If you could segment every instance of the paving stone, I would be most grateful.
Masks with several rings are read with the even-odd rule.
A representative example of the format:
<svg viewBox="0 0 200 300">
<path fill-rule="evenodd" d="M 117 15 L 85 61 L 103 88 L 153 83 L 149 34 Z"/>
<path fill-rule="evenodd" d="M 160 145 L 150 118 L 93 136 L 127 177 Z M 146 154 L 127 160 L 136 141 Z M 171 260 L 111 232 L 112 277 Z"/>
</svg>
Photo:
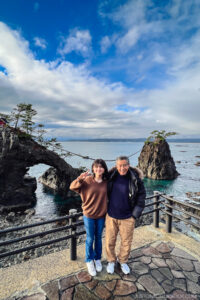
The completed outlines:
<svg viewBox="0 0 200 300">
<path fill-rule="evenodd" d="M 75 287 L 75 292 L 73 298 L 73 300 L 99 300 L 99 298 L 95 295 L 83 285 L 81 284 L 80 284 Z M 66 300 L 68 300 L 67 298 Z"/>
<path fill-rule="evenodd" d="M 150 264 L 151 262 L 151 257 L 146 256 L 142 256 L 141 258 L 140 256 L 140 261 L 145 264 Z"/>
<path fill-rule="evenodd" d="M 136 285 L 139 291 L 140 290 L 145 291 L 145 289 L 141 284 L 137 282 Z"/>
<path fill-rule="evenodd" d="M 166 243 L 163 243 L 159 244 L 156 248 L 159 252 L 163 253 L 167 253 L 171 251 L 171 249 Z"/>
<path fill-rule="evenodd" d="M 170 269 L 177 270 L 175 271 L 181 270 L 181 269 L 173 259 L 167 259 L 165 260 Z"/>
<path fill-rule="evenodd" d="M 79 282 L 76 276 L 74 275 L 72 276 L 71 276 L 64 278 L 60 280 L 60 284 L 61 290 L 64 290 L 75 285 L 79 283 Z"/>
<path fill-rule="evenodd" d="M 20 299 L 23 300 L 45 300 L 46 298 L 46 296 L 45 295 L 41 293 L 38 293 L 30 296 L 26 296 Z"/>
<path fill-rule="evenodd" d="M 112 294 L 106 288 L 102 283 L 99 283 L 96 287 L 94 291 L 94 292 L 100 299 L 105 300 L 106 300 L 111 297 Z"/>
<path fill-rule="evenodd" d="M 148 269 L 149 270 L 147 266 L 144 264 L 140 262 L 133 262 L 135 263 L 131 263 L 130 265 L 133 271 L 134 272 L 140 275 L 148 273 Z"/>
<path fill-rule="evenodd" d="M 188 279 L 196 283 L 198 283 L 200 276 L 200 275 L 195 272 L 187 272 L 185 271 L 183 272 Z"/>
<path fill-rule="evenodd" d="M 57 281 L 52 281 L 47 283 L 41 287 L 45 292 L 48 298 L 48 299 L 55 300 L 59 300 L 59 292 L 58 281 L 56 280 Z"/>
<path fill-rule="evenodd" d="M 186 280 L 184 279 L 174 279 L 173 283 L 174 287 L 175 287 L 184 291 L 186 291 Z"/>
<path fill-rule="evenodd" d="M 148 275 L 142 275 L 138 280 L 139 283 L 149 292 L 155 296 L 157 296 L 161 295 L 165 293 L 164 290 L 152 276 Z"/>
<path fill-rule="evenodd" d="M 91 290 L 95 288 L 97 285 L 99 281 L 94 279 L 93 280 L 84 284 L 87 288 Z"/>
<path fill-rule="evenodd" d="M 84 271 L 79 272 L 77 275 L 76 275 L 78 279 L 80 282 L 81 283 L 87 282 L 92 280 L 92 276 L 89 275 L 88 272 Z"/>
<path fill-rule="evenodd" d="M 123 280 L 135 282 L 137 279 L 133 274 L 129 274 L 127 275 L 123 275 Z"/>
<path fill-rule="evenodd" d="M 162 257 L 162 256 L 158 250 L 150 246 L 151 247 L 149 247 L 142 249 L 142 253 L 147 256 L 156 257 Z"/>
<path fill-rule="evenodd" d="M 190 280 L 187 280 L 187 287 L 188 291 L 192 293 L 193 294 L 195 294 L 200 295 L 200 285 Z"/>
<path fill-rule="evenodd" d="M 193 263 L 190 260 L 179 257 L 177 257 L 173 256 L 173 261 L 174 259 L 176 263 L 185 271 L 193 271 L 194 267 Z"/>
<path fill-rule="evenodd" d="M 106 270 L 105 269 L 101 270 L 103 271 L 97 274 L 99 275 L 95 277 L 96 280 L 101 281 L 101 280 L 106 281 L 110 281 L 115 279 L 119 279 L 122 278 L 118 275 L 120 274 L 117 274 L 118 269 L 116 267 L 115 269 L 115 273 L 111 274 L 108 274 Z"/>
<path fill-rule="evenodd" d="M 160 268 L 159 271 L 166 277 L 170 280 L 174 279 L 173 278 L 173 276 L 169 268 Z"/>
<path fill-rule="evenodd" d="M 161 283 L 161 284 L 164 289 L 166 293 L 170 293 L 173 289 L 174 291 L 174 286 L 173 288 L 172 283 L 170 280 L 166 280 Z"/>
<path fill-rule="evenodd" d="M 194 264 L 196 272 L 200 274 L 200 262 L 194 262 Z"/>
<path fill-rule="evenodd" d="M 120 297 L 116 296 L 115 298 L 114 296 L 114 300 L 132 300 L 134 299 L 130 296 Z"/>
<path fill-rule="evenodd" d="M 171 250 L 173 250 L 175 247 L 175 245 L 171 242 L 170 241 L 166 243 Z"/>
<path fill-rule="evenodd" d="M 73 299 L 73 295 L 74 287 L 73 287 L 71 288 L 70 288 L 64 291 L 61 296 L 61 300 L 72 300 Z M 50 300 L 52 299 L 50 298 L 49 298 Z"/>
<path fill-rule="evenodd" d="M 176 257 L 181 257 L 187 259 L 196 261 L 196 258 L 195 258 L 191 255 L 183 250 L 178 248 L 174 248 L 171 253 L 171 255 L 178 256 Z"/>
<path fill-rule="evenodd" d="M 158 258 L 152 258 L 152 262 L 159 267 L 167 267 L 167 265 L 164 259 Z"/>
<path fill-rule="evenodd" d="M 152 275 L 159 283 L 163 281 L 165 278 L 159 271 L 160 270 L 152 270 L 151 273 Z"/>
<path fill-rule="evenodd" d="M 171 255 L 170 252 L 168 253 L 163 253 L 162 256 L 164 259 L 171 259 Z"/>
<path fill-rule="evenodd" d="M 107 282 L 106 281 L 105 286 L 109 291 L 113 291 L 116 285 L 117 280 L 112 280 L 114 281 Z"/>
<path fill-rule="evenodd" d="M 131 258 L 135 258 L 139 257 L 143 255 L 142 250 L 143 249 L 138 249 L 134 250 L 130 252 L 130 256 Z"/>
<path fill-rule="evenodd" d="M 185 274 L 184 276 L 183 272 L 172 270 L 171 271 L 172 273 L 175 278 L 185 278 Z"/>
<path fill-rule="evenodd" d="M 181 290 L 175 290 L 173 293 L 167 296 L 167 299 L 174 300 L 197 300 L 197 297 L 188 293 L 185 292 Z"/>
<path fill-rule="evenodd" d="M 149 265 L 150 269 L 157 269 L 159 267 L 153 263 L 152 263 L 150 264 Z"/>
<path fill-rule="evenodd" d="M 147 300 L 151 299 L 155 300 L 155 296 L 154 296 L 147 292 L 143 291 L 138 291 L 138 292 L 132 295 L 132 299 L 143 300 Z M 156 300 L 164 300 L 167 298 L 162 298 L 165 296 L 161 296 L 161 298 L 158 296 L 157 295 Z M 120 297 L 119 300 L 121 299 Z"/>
<path fill-rule="evenodd" d="M 136 285 L 132 282 L 125 281 L 121 280 L 118 280 L 114 291 L 113 294 L 113 295 L 118 296 L 122 296 L 131 294 L 136 292 L 137 290 Z"/>
</svg>

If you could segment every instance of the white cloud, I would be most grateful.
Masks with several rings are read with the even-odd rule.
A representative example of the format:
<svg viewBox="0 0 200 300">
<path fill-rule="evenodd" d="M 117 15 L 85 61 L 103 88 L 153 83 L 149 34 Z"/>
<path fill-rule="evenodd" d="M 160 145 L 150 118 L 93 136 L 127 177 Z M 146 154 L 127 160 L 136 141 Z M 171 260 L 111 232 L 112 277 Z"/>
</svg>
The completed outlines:
<svg viewBox="0 0 200 300">
<path fill-rule="evenodd" d="M 101 51 L 102 53 L 106 53 L 109 48 L 112 44 L 112 43 L 111 39 L 107 36 L 105 36 L 101 39 L 100 43 L 101 47 Z"/>
<path fill-rule="evenodd" d="M 199 118 L 200 105 L 199 98 L 200 94 L 199 90 L 200 74 L 199 56 L 197 63 L 193 64 L 194 58 L 189 52 L 189 47 L 182 47 L 182 56 L 170 60 L 170 70 L 173 77 L 173 81 L 166 80 L 161 89 L 137 90 L 125 87 L 122 83 L 110 84 L 104 80 L 96 79 L 90 71 L 89 66 L 83 64 L 76 67 L 68 61 L 53 61 L 48 63 L 44 61 L 36 59 L 29 48 L 29 43 L 23 39 L 19 32 L 11 30 L 5 23 L 0 23 L 0 63 L 7 71 L 0 74 L 0 112 L 8 113 L 17 103 L 24 102 L 31 103 L 38 112 L 37 121 L 49 125 L 48 134 L 58 137 L 83 137 L 100 138 L 107 137 L 120 138 L 147 137 L 152 130 L 161 129 L 176 131 L 182 134 L 199 134 L 200 123 Z M 115 108 L 123 104 L 140 108 L 148 107 L 148 109 L 130 112 L 118 111 Z M 198 48 L 198 33 L 190 45 L 192 51 Z M 162 52 L 155 52 L 154 48 L 152 53 L 156 53 L 157 60 L 161 62 L 164 56 Z M 139 54 L 141 66 L 145 58 L 145 51 Z M 183 64 L 183 60 L 187 57 L 190 63 Z M 146 57 L 147 62 L 150 57 Z M 116 60 L 114 66 L 118 64 Z M 151 59 L 155 59 L 155 55 Z"/>
<path fill-rule="evenodd" d="M 39 47 L 43 49 L 46 49 L 47 46 L 47 42 L 45 41 L 46 40 L 38 37 L 34 37 L 34 40 L 33 38 L 35 45 L 35 46 Z"/>
<path fill-rule="evenodd" d="M 73 29 L 70 34 L 67 38 L 63 38 L 62 44 L 59 49 L 58 52 L 63 55 L 66 54 L 73 52 L 73 51 L 77 53 L 83 55 L 81 56 L 88 57 L 91 53 L 91 43 L 92 39 L 89 31 L 87 30 L 83 30 Z"/>
</svg>

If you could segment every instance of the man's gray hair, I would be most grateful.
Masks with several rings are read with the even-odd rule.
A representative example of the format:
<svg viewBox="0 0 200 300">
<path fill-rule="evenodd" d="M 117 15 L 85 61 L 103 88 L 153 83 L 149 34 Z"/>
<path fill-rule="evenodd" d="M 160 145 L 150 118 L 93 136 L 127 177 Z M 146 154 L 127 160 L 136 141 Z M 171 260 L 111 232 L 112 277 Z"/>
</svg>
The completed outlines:
<svg viewBox="0 0 200 300">
<path fill-rule="evenodd" d="M 116 158 L 116 164 L 117 162 L 117 161 L 126 160 L 129 165 L 130 163 L 129 158 L 126 156 L 120 156 Z"/>
</svg>

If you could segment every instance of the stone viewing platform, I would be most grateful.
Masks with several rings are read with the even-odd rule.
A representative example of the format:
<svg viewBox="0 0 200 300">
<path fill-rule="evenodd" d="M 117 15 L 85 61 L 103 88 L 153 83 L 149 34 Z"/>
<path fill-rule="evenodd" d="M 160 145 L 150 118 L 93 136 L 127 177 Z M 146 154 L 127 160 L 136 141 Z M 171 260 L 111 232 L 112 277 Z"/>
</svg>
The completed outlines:
<svg viewBox="0 0 200 300">
<path fill-rule="evenodd" d="M 200 299 L 200 250 L 199 242 L 173 229 L 173 233 L 166 233 L 164 225 L 160 222 L 160 228 L 156 228 L 151 225 L 144 226 L 136 228 L 132 245 L 131 256 L 129 260 L 129 265 L 131 269 L 131 274 L 125 275 L 121 272 L 120 268 L 117 264 L 114 274 L 107 274 L 106 269 L 105 248 L 103 255 L 103 271 L 93 278 L 86 271 L 86 267 L 84 261 L 84 245 L 79 245 L 77 249 L 77 261 L 70 261 L 70 250 L 68 249 L 30 260 L 26 262 L 6 268 L 0 269 L 0 299 L 13 300 L 67 300 L 71 299 L 76 300 L 95 300 L 104 299 L 113 300 L 149 299 Z"/>
</svg>

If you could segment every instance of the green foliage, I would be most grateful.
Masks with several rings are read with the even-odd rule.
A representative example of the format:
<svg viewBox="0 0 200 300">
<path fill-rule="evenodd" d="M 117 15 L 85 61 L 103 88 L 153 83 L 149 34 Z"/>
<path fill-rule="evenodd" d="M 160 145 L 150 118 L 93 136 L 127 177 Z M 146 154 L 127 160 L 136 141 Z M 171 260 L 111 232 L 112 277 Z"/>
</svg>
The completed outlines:
<svg viewBox="0 0 200 300">
<path fill-rule="evenodd" d="M 167 140 L 166 139 L 166 138 L 173 135 L 177 135 L 179 133 L 173 132 L 166 132 L 165 130 L 157 131 L 159 130 L 155 130 L 153 131 L 152 131 L 150 136 L 146 139 L 145 144 L 147 144 L 151 143 L 156 144 L 160 142 L 161 141 Z"/>
</svg>

